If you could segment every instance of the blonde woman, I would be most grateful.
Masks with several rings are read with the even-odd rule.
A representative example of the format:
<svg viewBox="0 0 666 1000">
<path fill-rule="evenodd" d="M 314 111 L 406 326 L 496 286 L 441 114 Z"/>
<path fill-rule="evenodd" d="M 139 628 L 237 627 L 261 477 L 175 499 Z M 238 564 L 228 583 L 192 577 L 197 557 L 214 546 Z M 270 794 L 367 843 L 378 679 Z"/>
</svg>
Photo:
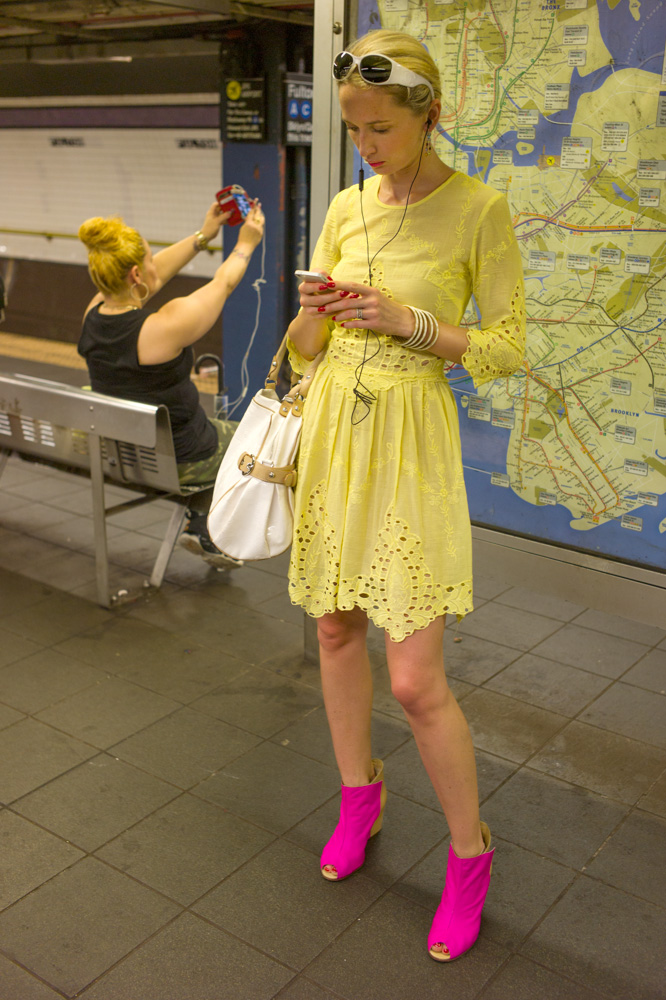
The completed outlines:
<svg viewBox="0 0 666 1000">
<path fill-rule="evenodd" d="M 290 570 L 290 597 L 317 618 L 324 700 L 342 784 L 340 820 L 320 859 L 322 875 L 333 882 L 349 875 L 363 864 L 367 840 L 381 827 L 386 796 L 382 763 L 371 756 L 372 679 L 365 638 L 369 619 L 384 630 L 392 691 L 404 710 L 451 831 L 446 883 L 427 941 L 428 954 L 439 963 L 454 960 L 471 947 L 478 936 L 493 856 L 488 827 L 480 821 L 474 751 L 467 723 L 448 686 L 443 661 L 445 615 L 463 616 L 472 610 L 471 542 L 456 406 L 444 372 L 453 363 L 463 364 L 476 384 L 513 373 L 521 364 L 524 347 L 524 298 L 521 262 L 506 201 L 497 191 L 445 165 L 432 150 L 430 139 L 442 111 L 439 72 L 424 47 L 408 34 L 377 31 L 364 36 L 335 58 L 333 65 L 344 126 L 375 176 L 339 193 L 331 205 L 310 265 L 328 280 L 300 284 L 301 310 L 289 327 L 293 365 L 298 368 L 328 344 L 305 408 L 296 497 L 296 520 Z M 472 293 L 481 317 L 477 328 L 460 326 Z"/>
<path fill-rule="evenodd" d="M 86 360 L 93 390 L 149 404 L 165 404 L 169 411 L 180 480 L 183 484 L 212 482 L 237 424 L 231 421 L 208 419 L 200 404 L 198 392 L 190 378 L 193 361 L 192 345 L 207 333 L 218 318 L 226 300 L 243 278 L 254 250 L 263 237 L 264 216 L 259 202 L 255 202 L 239 232 L 236 246 L 209 282 L 186 296 L 174 298 L 153 313 L 144 308 L 152 296 L 214 239 L 230 213 L 222 213 L 216 202 L 208 209 L 200 230 L 154 255 L 145 239 L 120 218 L 91 218 L 80 226 L 79 237 L 87 248 L 89 273 L 98 290 L 85 311 L 78 351 Z M 240 563 L 220 553 L 210 538 L 205 522 L 212 491 L 204 491 L 193 496 L 182 544 L 220 570 Z"/>
</svg>

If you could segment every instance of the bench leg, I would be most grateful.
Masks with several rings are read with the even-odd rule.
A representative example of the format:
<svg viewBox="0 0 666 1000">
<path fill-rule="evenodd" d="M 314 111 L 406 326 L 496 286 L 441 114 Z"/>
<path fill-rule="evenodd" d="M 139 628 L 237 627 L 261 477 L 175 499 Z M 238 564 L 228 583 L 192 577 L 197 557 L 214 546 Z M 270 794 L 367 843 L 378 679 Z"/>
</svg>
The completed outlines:
<svg viewBox="0 0 666 1000">
<path fill-rule="evenodd" d="M 150 584 L 158 589 L 161 585 L 172 553 L 186 516 L 187 510 L 183 504 L 175 504 L 173 512 L 164 538 L 156 559 L 150 579 Z"/>
<path fill-rule="evenodd" d="M 96 574 L 98 603 L 105 607 L 110 607 L 108 552 L 107 543 L 103 469 L 102 464 L 101 441 L 100 436 L 93 434 L 88 434 L 88 441 L 90 461 L 93 505 L 93 515 L 95 546 Z"/>
<path fill-rule="evenodd" d="M 8 461 L 11 453 L 10 451 L 2 450 L 0 452 L 0 476 L 1 476 Z"/>
</svg>

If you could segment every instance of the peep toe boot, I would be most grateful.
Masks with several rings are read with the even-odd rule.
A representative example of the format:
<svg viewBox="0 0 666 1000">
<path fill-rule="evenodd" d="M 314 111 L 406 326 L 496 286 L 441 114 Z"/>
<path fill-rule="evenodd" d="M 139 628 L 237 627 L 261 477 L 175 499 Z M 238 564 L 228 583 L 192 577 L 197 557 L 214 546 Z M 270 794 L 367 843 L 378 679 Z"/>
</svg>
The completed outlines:
<svg viewBox="0 0 666 1000">
<path fill-rule="evenodd" d="M 365 851 L 368 840 L 380 830 L 383 822 L 383 812 L 387 794 L 383 777 L 383 764 L 382 760 L 372 759 L 375 775 L 370 784 L 363 786 L 351 786 L 341 785 L 341 796 L 340 819 L 332 836 L 326 845 L 321 855 L 320 866 L 323 877 L 332 881 L 345 878 L 362 866 L 365 860 Z M 335 873 L 326 871 L 325 866 L 334 866 Z"/>
<path fill-rule="evenodd" d="M 459 858 L 450 844 L 445 885 L 441 901 L 435 914 L 428 938 L 428 949 L 430 957 L 440 962 L 455 960 L 472 947 L 479 934 L 482 911 L 490 881 L 494 851 L 490 849 L 491 835 L 487 825 L 481 821 L 481 830 L 485 851 L 479 856 L 468 858 Z M 448 954 L 432 950 L 437 943 L 448 948 Z"/>
</svg>

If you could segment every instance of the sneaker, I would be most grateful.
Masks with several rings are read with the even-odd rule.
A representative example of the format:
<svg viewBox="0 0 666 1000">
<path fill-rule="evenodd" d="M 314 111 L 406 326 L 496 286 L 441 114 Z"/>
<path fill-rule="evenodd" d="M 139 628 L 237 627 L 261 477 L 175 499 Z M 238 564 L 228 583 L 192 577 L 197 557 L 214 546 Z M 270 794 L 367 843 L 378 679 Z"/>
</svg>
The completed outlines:
<svg viewBox="0 0 666 1000">
<path fill-rule="evenodd" d="M 221 552 L 214 544 L 207 530 L 206 519 L 203 515 L 192 515 L 179 540 L 179 544 L 188 551 L 201 557 L 210 565 L 221 571 L 244 566 L 243 560 L 238 559 Z"/>
</svg>

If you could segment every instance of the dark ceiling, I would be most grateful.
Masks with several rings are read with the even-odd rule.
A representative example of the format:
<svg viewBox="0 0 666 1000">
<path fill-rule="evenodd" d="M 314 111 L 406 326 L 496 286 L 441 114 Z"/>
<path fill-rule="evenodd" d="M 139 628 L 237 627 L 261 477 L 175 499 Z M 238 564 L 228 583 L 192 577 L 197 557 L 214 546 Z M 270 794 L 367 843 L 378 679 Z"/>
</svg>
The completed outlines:
<svg viewBox="0 0 666 1000">
<path fill-rule="evenodd" d="M 75 61 L 143 52 L 152 47 L 188 52 L 193 42 L 213 42 L 220 39 L 235 25 L 261 21 L 278 21 L 307 26 L 313 24 L 314 0 L 253 0 L 249 4 L 238 0 L 0 0 L 0 63 L 14 62 Z"/>
</svg>

